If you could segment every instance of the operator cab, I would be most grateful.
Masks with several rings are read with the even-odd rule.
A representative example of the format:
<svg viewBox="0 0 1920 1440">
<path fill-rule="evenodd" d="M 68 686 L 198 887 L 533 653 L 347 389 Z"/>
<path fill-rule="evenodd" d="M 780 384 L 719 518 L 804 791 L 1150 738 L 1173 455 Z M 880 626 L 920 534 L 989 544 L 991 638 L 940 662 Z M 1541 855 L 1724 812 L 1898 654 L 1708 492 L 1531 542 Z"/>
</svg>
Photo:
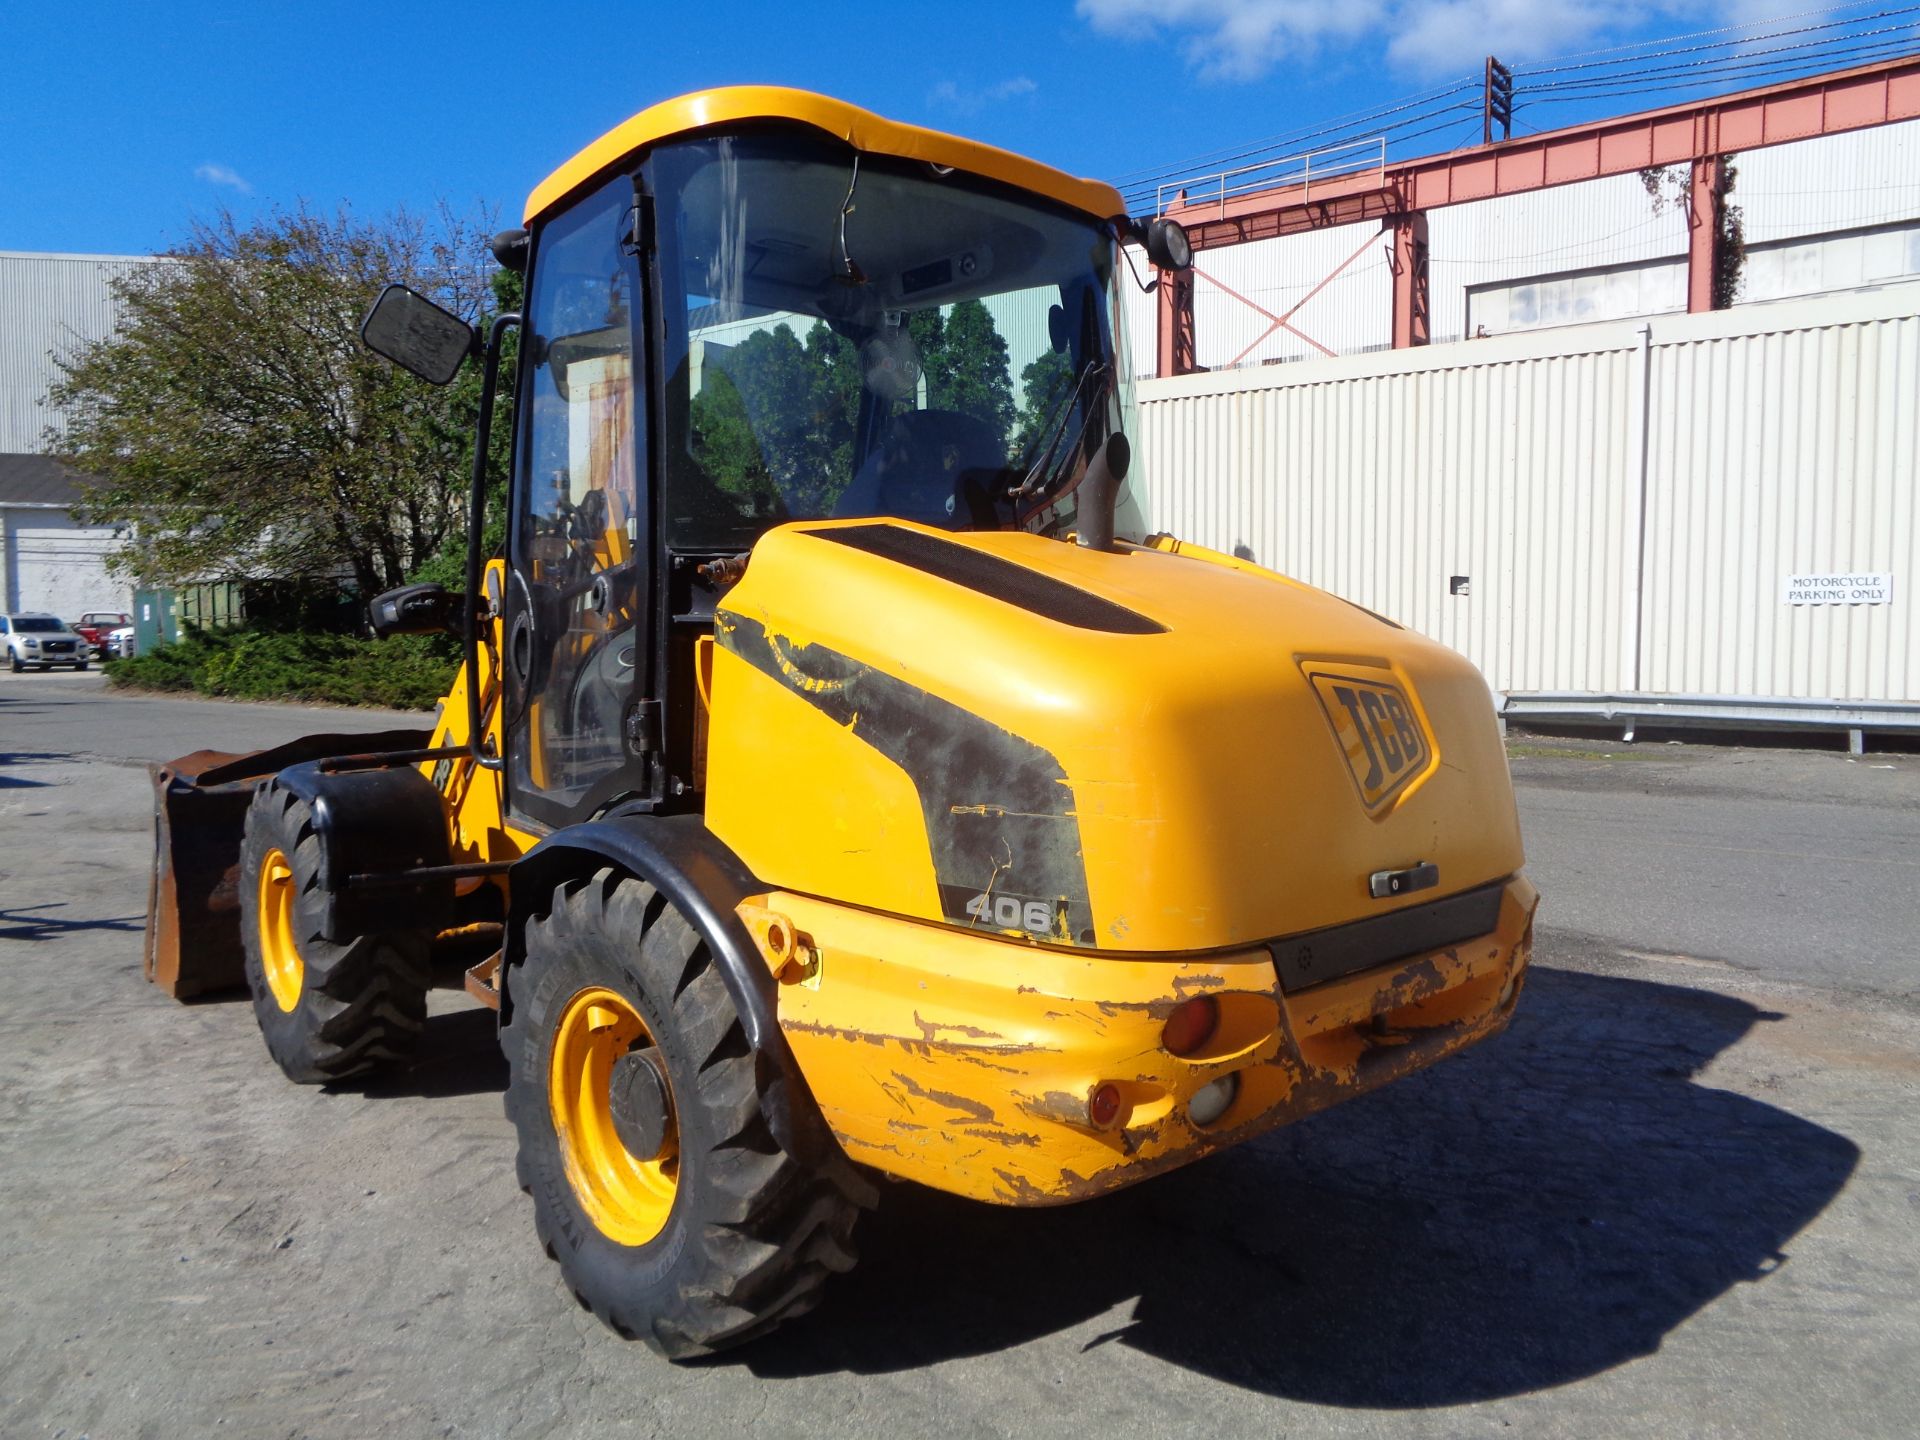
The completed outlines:
<svg viewBox="0 0 1920 1440">
<path fill-rule="evenodd" d="M 951 530 L 1019 529 L 1065 537 L 1082 509 L 1082 482 L 1107 442 L 1136 428 L 1121 323 L 1122 239 L 1137 238 L 1109 188 L 795 92 L 724 91 L 669 104 L 649 134 L 647 111 L 562 168 L 529 202 L 530 230 L 503 237 L 496 253 L 528 273 L 519 366 L 504 615 L 506 794 L 515 821 L 545 831 L 622 805 L 669 811 L 700 808 L 700 675 L 716 602 L 767 529 L 796 521 L 888 517 Z M 728 101 L 743 113 L 725 124 L 688 124 L 677 108 Z M 1123 487 L 1114 528 L 1138 539 L 1144 526 Z M 806 119 L 769 114 L 772 95 Z"/>
<path fill-rule="evenodd" d="M 508 605 L 510 717 L 508 791 L 514 810 L 560 825 L 626 796 L 669 807 L 693 800 L 698 647 L 732 563 L 772 526 L 817 518 L 896 517 L 942 528 L 1065 531 L 1076 513 L 1075 489 L 1092 448 L 1129 424 L 1130 388 L 1116 376 L 1116 233 L 1111 223 L 956 170 L 854 149 L 807 127 L 765 124 L 659 144 L 532 228 Z"/>
</svg>

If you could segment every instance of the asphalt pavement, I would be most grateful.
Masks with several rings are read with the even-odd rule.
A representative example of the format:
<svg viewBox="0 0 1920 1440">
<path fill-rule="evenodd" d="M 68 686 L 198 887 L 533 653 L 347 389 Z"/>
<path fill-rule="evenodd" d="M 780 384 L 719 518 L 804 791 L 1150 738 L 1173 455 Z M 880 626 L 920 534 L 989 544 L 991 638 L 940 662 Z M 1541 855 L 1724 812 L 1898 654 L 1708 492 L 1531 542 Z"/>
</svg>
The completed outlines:
<svg viewBox="0 0 1920 1440">
<path fill-rule="evenodd" d="M 1466 1435 L 1909 1436 L 1920 1431 L 1920 899 L 1920 761 L 1792 751 L 1521 742 L 1513 762 L 1532 875 L 1544 893 L 1536 968 L 1512 1030 L 1453 1062 L 1199 1165 L 1087 1206 L 1017 1213 L 891 1185 L 861 1233 L 863 1260 L 814 1314 L 733 1357 L 676 1368 L 613 1336 L 574 1305 L 534 1240 L 528 1204 L 515 1185 L 490 1017 L 453 989 L 436 993 L 425 1053 L 409 1071 L 327 1091 L 288 1086 L 266 1056 L 245 1001 L 176 1005 L 141 981 L 138 949 L 151 823 L 143 761 L 202 747 L 248 749 L 319 729 L 388 729 L 394 715 L 110 696 L 93 675 L 0 676 L 0 1435 L 39 1436 L 1037 1435 Z"/>
<path fill-rule="evenodd" d="M 1529 870 L 1548 898 L 1543 916 L 1556 930 L 1588 934 L 1625 951 L 1719 962 L 1753 973 L 1890 995 L 1920 997 L 1920 755 L 1880 753 L 1854 757 L 1837 750 L 1741 749 L 1680 743 L 1655 744 L 1518 737 L 1509 745 Z"/>
</svg>

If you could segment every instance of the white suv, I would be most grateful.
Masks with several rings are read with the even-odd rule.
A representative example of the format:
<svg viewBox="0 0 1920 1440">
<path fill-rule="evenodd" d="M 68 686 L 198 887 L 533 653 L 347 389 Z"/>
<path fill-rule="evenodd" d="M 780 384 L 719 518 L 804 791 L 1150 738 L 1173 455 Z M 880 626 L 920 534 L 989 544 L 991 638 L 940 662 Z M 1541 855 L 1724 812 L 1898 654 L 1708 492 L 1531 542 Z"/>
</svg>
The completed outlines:
<svg viewBox="0 0 1920 1440">
<path fill-rule="evenodd" d="M 9 667 L 16 674 L 32 665 L 44 670 L 69 665 L 78 670 L 87 670 L 91 656 L 92 646 L 55 615 L 41 613 L 0 614 L 0 640 L 4 640 Z"/>
</svg>

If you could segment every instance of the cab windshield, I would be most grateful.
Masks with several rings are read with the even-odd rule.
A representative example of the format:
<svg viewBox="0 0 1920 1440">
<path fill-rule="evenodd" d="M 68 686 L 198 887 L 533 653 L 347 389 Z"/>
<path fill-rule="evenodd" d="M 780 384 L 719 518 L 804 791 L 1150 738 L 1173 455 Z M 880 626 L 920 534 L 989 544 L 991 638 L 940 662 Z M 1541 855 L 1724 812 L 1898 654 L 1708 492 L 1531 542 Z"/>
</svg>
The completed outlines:
<svg viewBox="0 0 1920 1440">
<path fill-rule="evenodd" d="M 677 550 L 743 548 L 772 523 L 803 518 L 893 516 L 953 529 L 1064 528 L 1087 454 L 1124 420 L 1130 390 L 1114 372 L 1114 234 L 1095 218 L 932 165 L 861 153 L 810 135 L 774 131 L 663 146 L 653 157 L 665 330 L 665 541 Z"/>
</svg>

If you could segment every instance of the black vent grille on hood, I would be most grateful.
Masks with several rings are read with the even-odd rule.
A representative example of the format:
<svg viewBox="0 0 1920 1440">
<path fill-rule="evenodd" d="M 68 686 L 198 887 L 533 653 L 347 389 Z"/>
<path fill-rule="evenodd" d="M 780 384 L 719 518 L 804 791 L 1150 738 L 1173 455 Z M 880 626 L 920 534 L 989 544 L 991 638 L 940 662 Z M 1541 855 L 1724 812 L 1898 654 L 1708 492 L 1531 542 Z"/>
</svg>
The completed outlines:
<svg viewBox="0 0 1920 1440">
<path fill-rule="evenodd" d="M 888 523 L 808 530 L 810 536 L 848 546 L 921 571 L 1061 623 L 1083 629 L 1133 635 L 1166 633 L 1166 627 L 1149 617 L 1037 571 L 983 551 Z"/>
</svg>

